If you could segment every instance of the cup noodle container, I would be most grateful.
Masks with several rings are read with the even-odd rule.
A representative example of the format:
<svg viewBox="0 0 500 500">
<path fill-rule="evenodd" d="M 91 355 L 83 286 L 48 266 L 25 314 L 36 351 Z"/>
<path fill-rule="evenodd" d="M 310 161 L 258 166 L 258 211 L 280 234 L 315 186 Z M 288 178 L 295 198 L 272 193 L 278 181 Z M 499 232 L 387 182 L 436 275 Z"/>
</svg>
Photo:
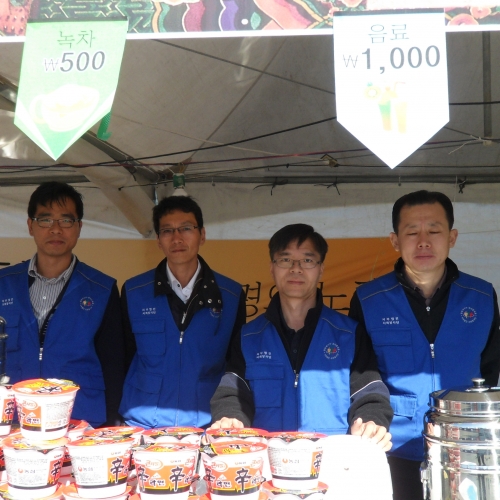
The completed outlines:
<svg viewBox="0 0 500 500">
<path fill-rule="evenodd" d="M 326 493 L 327 493 L 328 487 L 325 483 L 319 482 L 316 488 L 305 490 L 293 490 L 277 488 L 271 481 L 267 481 L 261 486 L 261 491 L 265 493 L 267 500 L 323 500 Z"/>
<path fill-rule="evenodd" d="M 3 445 L 7 475 L 8 491 L 15 498 L 41 498 L 50 496 L 56 492 L 61 472 L 67 438 L 61 438 L 49 441 L 39 441 L 33 444 L 18 432 L 4 439 Z"/>
<path fill-rule="evenodd" d="M 245 500 L 258 500 L 260 487 L 262 481 L 263 461 L 262 454 L 268 446 L 263 443 L 256 443 L 240 440 L 227 442 L 217 442 L 206 445 L 201 449 L 202 457 L 206 472 L 205 479 L 212 500 L 226 500 L 244 496 Z"/>
<path fill-rule="evenodd" d="M 5 438 L 0 438 L 0 483 L 2 482 L 6 482 L 7 478 L 7 476 L 5 464 L 5 460 L 3 448 L 3 442 Z"/>
<path fill-rule="evenodd" d="M 269 434 L 268 445 L 268 452 L 272 476 L 272 485 L 278 488 L 293 490 L 307 490 L 317 488 L 323 451 L 323 440 L 328 436 L 324 434 L 303 432 L 277 432 Z"/>
<path fill-rule="evenodd" d="M 65 485 L 61 489 L 61 493 L 64 500 L 77 500 L 81 499 L 74 483 Z M 127 500 L 131 492 L 128 486 L 123 494 L 110 498 L 113 500 Z"/>
<path fill-rule="evenodd" d="M 82 438 L 84 432 L 89 426 L 88 422 L 81 420 L 77 420 L 71 419 L 69 423 L 68 430 L 66 436 L 69 442 L 78 440 Z M 66 447 L 66 449 L 61 476 L 71 475 L 72 471 L 72 467 L 71 458 Z"/>
<path fill-rule="evenodd" d="M 221 429 L 210 429 L 206 431 L 206 433 L 209 442 L 224 442 L 238 440 L 245 440 L 245 441 L 258 443 L 258 442 L 267 444 L 267 439 L 269 435 L 269 432 L 265 430 L 256 428 L 223 428 Z M 262 456 L 264 461 L 263 470 L 263 477 L 267 479 L 271 479 L 271 473 L 267 449 L 262 452 Z"/>
<path fill-rule="evenodd" d="M 90 429 L 84 432 L 84 436 L 111 439 L 116 439 L 120 440 L 124 438 L 133 438 L 135 446 L 141 444 L 141 436 L 144 431 L 143 427 L 125 426 L 116 426 L 114 427 L 107 427 L 95 429 Z"/>
<path fill-rule="evenodd" d="M 187 500 L 189 493 L 190 487 L 195 477 L 194 473 L 200 447 L 196 444 L 184 443 L 174 443 L 150 444 L 143 447 L 139 447 L 134 450 L 134 458 L 138 483 L 137 490 L 142 500 L 153 500 L 158 497 L 179 500 Z"/>
<path fill-rule="evenodd" d="M 53 440 L 65 436 L 68 428 L 75 397 L 79 387 L 70 381 L 55 379 L 31 379 L 33 380 L 22 381 L 13 385 L 21 432 L 24 437 L 37 441 L 44 440 Z"/>
<path fill-rule="evenodd" d="M 152 443 L 158 444 L 169 443 L 189 443 L 198 445 L 200 444 L 201 436 L 204 432 L 204 429 L 193 427 L 162 427 L 158 428 L 146 430 L 142 433 L 145 444 Z"/>
<path fill-rule="evenodd" d="M 1 412 L 0 419 L 0 436 L 8 435 L 11 431 L 12 420 L 13 420 L 15 409 L 15 401 L 14 392 L 11 385 L 0 385 L 0 408 Z"/>
<path fill-rule="evenodd" d="M 6 500 L 16 500 L 16 497 L 9 493 L 8 488 L 8 482 L 0 482 L 0 497 Z M 56 491 L 51 495 L 40 500 L 59 500 L 63 498 L 62 489 L 62 484 L 58 483 Z"/>
<path fill-rule="evenodd" d="M 135 440 L 131 437 L 118 439 L 91 437 L 84 436 L 82 439 L 68 443 L 67 445 L 72 462 L 76 486 L 79 496 L 83 498 L 107 498 L 123 494 L 126 490 L 128 474 L 130 464 L 131 450 Z"/>
</svg>

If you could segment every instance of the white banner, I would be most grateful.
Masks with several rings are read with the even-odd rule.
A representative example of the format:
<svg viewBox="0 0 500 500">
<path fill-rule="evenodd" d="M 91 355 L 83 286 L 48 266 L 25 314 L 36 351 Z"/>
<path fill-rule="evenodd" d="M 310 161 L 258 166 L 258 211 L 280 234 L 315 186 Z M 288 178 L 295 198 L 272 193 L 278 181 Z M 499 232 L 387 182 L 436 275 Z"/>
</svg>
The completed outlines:
<svg viewBox="0 0 500 500">
<path fill-rule="evenodd" d="M 443 10 L 415 10 L 396 13 L 386 12 L 334 13 L 334 61 L 337 120 L 359 140 L 390 167 L 394 168 L 430 138 L 449 121 L 446 46 Z"/>
</svg>

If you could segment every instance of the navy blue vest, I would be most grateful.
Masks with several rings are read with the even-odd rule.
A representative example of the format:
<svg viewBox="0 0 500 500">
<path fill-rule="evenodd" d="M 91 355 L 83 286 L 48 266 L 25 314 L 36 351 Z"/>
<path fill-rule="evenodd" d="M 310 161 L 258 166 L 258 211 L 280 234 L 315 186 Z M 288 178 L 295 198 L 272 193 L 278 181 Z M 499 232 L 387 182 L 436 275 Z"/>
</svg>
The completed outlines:
<svg viewBox="0 0 500 500">
<path fill-rule="evenodd" d="M 108 276 L 80 262 L 77 262 L 63 297 L 49 323 L 45 337 L 42 362 L 39 358 L 40 345 L 38 324 L 33 312 L 30 300 L 28 284 L 28 273 L 29 261 L 0 270 L 0 313 L 7 321 L 7 339 L 6 372 L 13 383 L 23 380 L 37 378 L 59 378 L 71 380 L 80 386 L 71 418 L 86 420 L 94 426 L 102 424 L 106 421 L 105 387 L 101 366 L 94 347 L 94 337 L 101 324 L 115 280 Z"/>
<path fill-rule="evenodd" d="M 202 427 L 211 423 L 210 401 L 225 371 L 225 358 L 236 318 L 242 287 L 234 281 L 214 272 L 215 279 L 222 295 L 222 311 L 205 307 L 196 313 L 182 336 L 173 318 L 166 295 L 154 295 L 154 269 L 129 280 L 125 283 L 129 317 L 136 342 L 137 350 L 126 378 L 120 412 L 128 424 L 150 428 L 162 426 L 189 426 Z"/>
<path fill-rule="evenodd" d="M 422 460 L 424 451 L 422 435 L 424 414 L 428 410 L 429 394 L 433 391 L 471 384 L 471 378 L 480 376 L 481 354 L 488 340 L 494 313 L 492 285 L 480 279 L 463 273 L 451 286 L 447 309 L 434 344 L 430 345 L 419 325 L 409 304 L 402 286 L 393 272 L 358 287 L 357 292 L 362 307 L 367 330 L 372 340 L 382 378 L 390 391 L 394 417 L 390 430 L 393 442 L 392 455 L 412 460 Z"/>
<path fill-rule="evenodd" d="M 242 350 L 246 364 L 246 372 L 245 377 L 249 382 L 253 393 L 256 411 L 253 426 L 271 431 L 314 431 L 329 434 L 345 434 L 348 429 L 347 415 L 350 404 L 350 369 L 354 356 L 356 323 L 351 319 L 324 306 L 298 378 L 292 368 L 281 338 L 273 325 L 262 315 L 243 327 L 241 336 Z"/>
</svg>

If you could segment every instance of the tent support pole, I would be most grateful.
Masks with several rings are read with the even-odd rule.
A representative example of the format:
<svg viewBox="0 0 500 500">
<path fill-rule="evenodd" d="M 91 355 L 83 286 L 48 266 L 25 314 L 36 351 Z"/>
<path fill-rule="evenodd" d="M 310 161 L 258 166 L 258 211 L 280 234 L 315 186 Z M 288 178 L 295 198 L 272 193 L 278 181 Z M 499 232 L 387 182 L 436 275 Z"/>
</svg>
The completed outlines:
<svg viewBox="0 0 500 500">
<path fill-rule="evenodd" d="M 492 120 L 491 103 L 491 62 L 490 39 L 490 32 L 487 31 L 482 32 L 483 68 L 483 119 L 484 137 L 488 138 L 492 137 Z"/>
</svg>

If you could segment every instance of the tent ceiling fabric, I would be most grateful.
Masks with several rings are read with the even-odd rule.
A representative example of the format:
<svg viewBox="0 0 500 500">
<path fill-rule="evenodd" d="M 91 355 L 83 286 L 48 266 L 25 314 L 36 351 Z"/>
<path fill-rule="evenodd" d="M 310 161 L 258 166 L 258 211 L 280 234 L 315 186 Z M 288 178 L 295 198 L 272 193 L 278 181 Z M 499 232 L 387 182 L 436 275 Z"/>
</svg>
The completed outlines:
<svg viewBox="0 0 500 500">
<path fill-rule="evenodd" d="M 287 190 L 286 184 L 332 184 L 361 183 L 371 184 L 408 182 L 460 184 L 500 182 L 499 155 L 500 105 L 491 105 L 491 126 L 493 141 L 484 141 L 484 105 L 458 105 L 462 103 L 483 103 L 483 37 L 489 37 L 492 101 L 500 100 L 500 32 L 447 33 L 450 107 L 450 122 L 433 139 L 392 171 L 335 121 L 332 36 L 268 37 L 176 40 L 128 40 L 111 117 L 109 147 L 95 138 L 98 123 L 86 138 L 78 141 L 55 163 L 14 126 L 11 97 L 7 83 L 18 84 L 22 50 L 21 43 L 0 43 L 0 187 L 36 183 L 55 178 L 72 182 L 88 182 L 88 187 L 97 187 L 141 235 L 147 236 L 151 229 L 150 216 L 155 190 L 160 197 L 171 189 L 171 172 L 185 169 L 187 187 L 203 183 L 228 184 L 228 188 L 243 182 L 256 186 L 262 184 Z M 95 163 L 114 162 L 113 166 L 95 167 Z M 300 197 L 294 201 L 299 211 L 303 202 Z M 231 146 L 212 147 L 242 141 Z M 200 184 L 200 192 L 208 186 Z"/>
</svg>

